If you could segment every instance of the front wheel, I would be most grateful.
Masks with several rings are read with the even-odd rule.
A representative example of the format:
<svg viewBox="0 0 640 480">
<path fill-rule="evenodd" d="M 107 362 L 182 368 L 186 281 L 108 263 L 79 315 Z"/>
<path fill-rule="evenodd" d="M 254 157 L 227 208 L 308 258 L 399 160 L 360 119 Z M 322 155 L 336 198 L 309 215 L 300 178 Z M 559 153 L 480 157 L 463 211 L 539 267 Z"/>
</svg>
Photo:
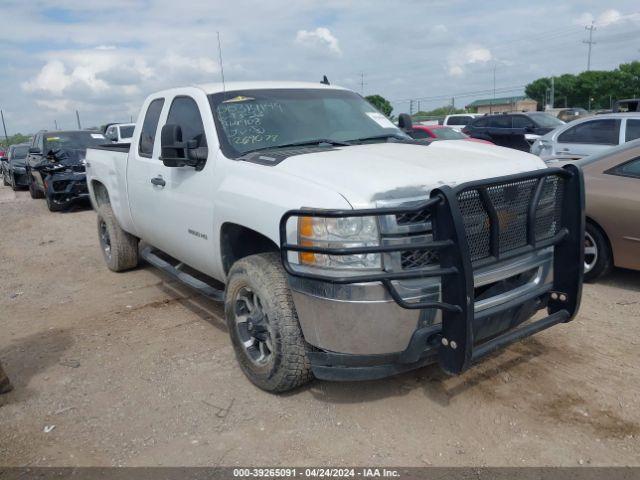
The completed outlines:
<svg viewBox="0 0 640 480">
<path fill-rule="evenodd" d="M 225 313 L 226 321 L 237 359 L 241 368 L 250 381 L 265 391 L 276 393 L 294 389 L 312 380 L 313 376 L 307 354 L 311 347 L 305 342 L 283 268 L 278 253 L 267 253 L 246 257 L 235 263 L 231 269 L 225 297 Z"/>
<path fill-rule="evenodd" d="M 32 199 L 39 199 L 44 197 L 44 193 L 42 191 L 38 189 L 36 185 L 35 180 L 31 174 L 29 172 L 29 189 L 30 195 Z"/>
<path fill-rule="evenodd" d="M 612 254 L 608 241 L 600 229 L 588 221 L 585 227 L 585 241 L 584 264 L 585 269 L 584 274 L 585 281 L 593 281 L 609 273 L 613 269 Z"/>
</svg>

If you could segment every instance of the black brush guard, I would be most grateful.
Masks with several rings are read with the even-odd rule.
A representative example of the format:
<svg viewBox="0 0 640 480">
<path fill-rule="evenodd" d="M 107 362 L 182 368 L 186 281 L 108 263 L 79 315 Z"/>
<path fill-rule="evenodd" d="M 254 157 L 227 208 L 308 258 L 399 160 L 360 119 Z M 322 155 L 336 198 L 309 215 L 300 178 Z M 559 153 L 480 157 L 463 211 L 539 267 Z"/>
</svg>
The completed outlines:
<svg viewBox="0 0 640 480">
<path fill-rule="evenodd" d="M 381 282 L 398 305 L 408 309 L 438 309 L 442 310 L 441 345 L 438 351 L 438 363 L 444 371 L 454 374 L 462 372 L 483 356 L 554 325 L 572 320 L 578 310 L 582 290 L 584 257 L 584 197 L 582 173 L 578 167 L 570 165 L 563 168 L 550 168 L 519 174 L 465 183 L 455 187 L 444 186 L 432 191 L 429 199 L 419 204 L 407 207 L 354 210 L 296 210 L 285 212 L 280 223 L 281 256 L 284 268 L 290 275 L 329 283 L 342 284 L 370 282 Z M 526 323 L 480 344 L 474 342 L 474 290 L 473 269 L 531 253 L 549 247 L 554 249 L 553 263 L 554 275 L 552 288 L 536 294 L 545 294 L 548 316 L 539 320 Z M 433 229 L 433 241 L 351 248 L 326 248 L 292 244 L 287 241 L 287 223 L 291 217 L 325 217 L 332 218 L 397 215 L 418 213 L 426 209 L 430 210 Z M 397 252 L 406 250 L 439 251 L 439 267 L 430 267 L 399 271 L 382 271 L 368 274 L 338 277 L 298 270 L 289 263 L 288 253 L 292 251 L 339 256 L 344 255 Z M 488 196 L 489 189 L 503 185 L 535 180 L 535 188 L 527 207 L 526 230 L 526 245 L 501 253 L 501 220 Z M 488 217 L 489 238 L 488 243 L 489 254 L 486 258 L 472 260 L 459 202 L 460 194 L 476 190 Z M 559 214 L 560 224 L 549 238 L 538 240 L 536 234 L 536 214 L 545 182 L 553 176 L 562 179 L 563 194 Z M 441 301 L 408 301 L 400 295 L 393 282 L 428 277 L 441 277 Z M 501 305 L 503 310 L 510 305 Z"/>
</svg>

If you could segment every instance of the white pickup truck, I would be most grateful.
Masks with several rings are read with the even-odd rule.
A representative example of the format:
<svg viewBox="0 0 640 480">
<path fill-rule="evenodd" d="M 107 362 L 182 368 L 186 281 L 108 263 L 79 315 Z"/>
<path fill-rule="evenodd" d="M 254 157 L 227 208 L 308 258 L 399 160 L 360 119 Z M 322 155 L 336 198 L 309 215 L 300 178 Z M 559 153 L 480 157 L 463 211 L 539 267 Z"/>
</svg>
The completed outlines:
<svg viewBox="0 0 640 480">
<path fill-rule="evenodd" d="M 324 84 L 281 82 L 215 84 L 172 89 L 150 95 L 143 104 L 130 146 L 108 145 L 87 150 L 87 176 L 92 203 L 97 213 L 99 239 L 108 268 L 118 272 L 137 267 L 140 256 L 210 297 L 225 303 L 225 317 L 238 361 L 249 379 L 264 390 L 283 393 L 315 378 L 341 380 L 380 378 L 436 362 L 448 373 L 460 373 L 487 354 L 558 323 L 570 322 L 579 307 L 582 285 L 584 210 L 582 175 L 577 167 L 548 168 L 538 157 L 509 149 L 463 141 L 439 141 L 428 144 L 413 140 L 354 92 Z"/>
</svg>

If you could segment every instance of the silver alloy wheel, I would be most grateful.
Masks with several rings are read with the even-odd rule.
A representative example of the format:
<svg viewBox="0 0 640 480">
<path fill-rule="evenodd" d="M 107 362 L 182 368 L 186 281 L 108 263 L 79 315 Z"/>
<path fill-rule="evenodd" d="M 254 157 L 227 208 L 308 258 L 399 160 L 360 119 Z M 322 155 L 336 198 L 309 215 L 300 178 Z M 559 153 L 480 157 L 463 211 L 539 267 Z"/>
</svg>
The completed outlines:
<svg viewBox="0 0 640 480">
<path fill-rule="evenodd" d="M 111 257 L 111 243 L 109 234 L 107 226 L 105 221 L 101 219 L 99 225 L 99 236 L 101 247 L 102 247 L 106 257 L 110 259 Z"/>
<path fill-rule="evenodd" d="M 595 266 L 599 258 L 597 246 L 595 241 L 592 235 L 585 231 L 585 240 L 584 263 L 584 273 L 589 273 Z"/>
<path fill-rule="evenodd" d="M 272 336 L 268 317 L 264 311 L 260 298 L 248 286 L 244 286 L 238 290 L 234 303 L 234 311 L 235 323 L 239 339 L 244 349 L 245 353 L 252 363 L 258 366 L 264 366 L 269 362 L 273 354 Z"/>
</svg>

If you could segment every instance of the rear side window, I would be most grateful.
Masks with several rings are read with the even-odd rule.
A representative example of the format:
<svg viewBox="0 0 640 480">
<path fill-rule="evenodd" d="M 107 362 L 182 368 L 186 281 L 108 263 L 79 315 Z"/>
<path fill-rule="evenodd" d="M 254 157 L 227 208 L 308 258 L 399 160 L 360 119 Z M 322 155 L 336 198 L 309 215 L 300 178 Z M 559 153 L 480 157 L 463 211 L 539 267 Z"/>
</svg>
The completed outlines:
<svg viewBox="0 0 640 480">
<path fill-rule="evenodd" d="M 467 125 L 472 119 L 472 117 L 468 116 L 461 116 L 457 117 L 450 117 L 447 121 L 446 125 Z"/>
<path fill-rule="evenodd" d="M 625 142 L 626 142 L 640 138 L 640 120 L 634 119 L 627 119 L 626 131 L 625 138 Z"/>
<path fill-rule="evenodd" d="M 491 127 L 498 128 L 512 128 L 512 115 L 501 115 L 499 114 L 491 117 Z"/>
<path fill-rule="evenodd" d="M 603 173 L 621 176 L 636 178 L 640 178 L 640 158 L 636 158 L 626 162 Z"/>
<path fill-rule="evenodd" d="M 620 119 L 600 119 L 585 122 L 574 126 L 570 128 L 558 136 L 558 142 L 563 143 L 577 143 L 590 144 L 617 145 L 619 142 Z"/>
<path fill-rule="evenodd" d="M 517 115 L 513 117 L 513 128 L 520 128 L 535 127 L 535 126 L 532 120 L 527 117 L 523 115 Z"/>
<path fill-rule="evenodd" d="M 160 115 L 164 104 L 164 99 L 155 99 L 150 104 L 147 110 L 142 127 L 138 150 L 140 155 L 144 157 L 152 157 L 156 133 Z"/>
<path fill-rule="evenodd" d="M 166 124 L 176 124 L 181 126 L 183 141 L 196 140 L 197 144 L 197 148 L 207 147 L 207 143 L 201 115 L 196 103 L 191 97 L 181 96 L 174 99 L 171 105 Z"/>
</svg>

